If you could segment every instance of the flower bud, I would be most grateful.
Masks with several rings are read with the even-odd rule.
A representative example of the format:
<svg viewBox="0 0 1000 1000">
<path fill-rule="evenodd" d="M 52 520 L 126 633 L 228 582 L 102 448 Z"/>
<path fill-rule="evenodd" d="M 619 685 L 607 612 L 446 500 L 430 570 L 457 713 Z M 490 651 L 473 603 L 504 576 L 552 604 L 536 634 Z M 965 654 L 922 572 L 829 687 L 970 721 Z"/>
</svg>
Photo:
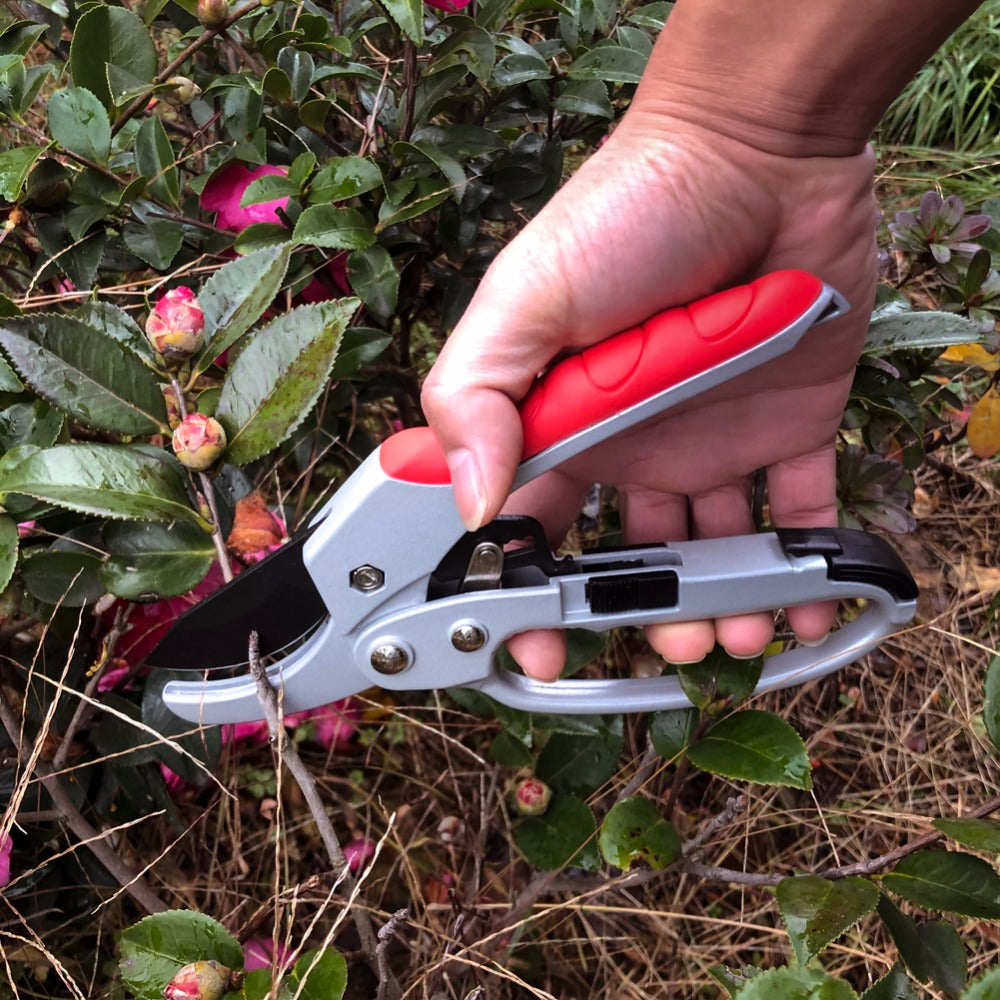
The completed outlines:
<svg viewBox="0 0 1000 1000">
<path fill-rule="evenodd" d="M 161 355 L 168 366 L 174 367 L 191 357 L 200 349 L 204 341 L 204 316 L 193 291 L 185 287 L 178 287 L 170 290 L 158 300 L 148 317 L 145 328 L 147 337 L 154 350 Z"/>
<path fill-rule="evenodd" d="M 180 75 L 168 78 L 165 82 L 170 89 L 165 92 L 166 98 L 173 104 L 180 106 L 187 105 L 201 94 L 201 88 L 190 79 Z"/>
<path fill-rule="evenodd" d="M 175 454 L 180 462 L 187 468 L 198 472 L 205 471 L 215 464 L 225 450 L 227 442 L 224 430 L 219 422 L 199 412 L 188 415 L 173 432 L 172 445 Z"/>
<path fill-rule="evenodd" d="M 214 28 L 221 24 L 229 14 L 229 5 L 228 0 L 198 0 L 197 7 L 197 18 L 202 25 L 207 28 Z"/>
<path fill-rule="evenodd" d="M 236 988 L 240 975 L 216 960 L 202 960 L 181 967 L 162 993 L 167 1000 L 220 1000 L 226 993 Z"/>
<path fill-rule="evenodd" d="M 521 781 L 516 787 L 514 795 L 514 808 L 521 816 L 537 816 L 543 814 L 547 809 L 552 797 L 552 789 L 539 779 L 533 777 Z"/>
<path fill-rule="evenodd" d="M 352 873 L 356 873 L 369 861 L 375 856 L 376 844 L 368 838 L 362 837 L 354 840 L 344 845 L 343 852 L 349 869 Z"/>
</svg>

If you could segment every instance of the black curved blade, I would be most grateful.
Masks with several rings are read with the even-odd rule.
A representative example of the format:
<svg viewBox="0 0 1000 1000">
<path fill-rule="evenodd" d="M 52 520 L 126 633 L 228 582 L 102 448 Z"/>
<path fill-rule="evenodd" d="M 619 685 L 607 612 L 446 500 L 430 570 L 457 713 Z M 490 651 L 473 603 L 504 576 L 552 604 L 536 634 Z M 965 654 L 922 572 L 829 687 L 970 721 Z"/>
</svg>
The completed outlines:
<svg viewBox="0 0 1000 1000">
<path fill-rule="evenodd" d="M 297 535 L 257 564 L 245 570 L 234 580 L 195 605 L 181 616 L 146 661 L 151 667 L 181 670 L 202 670 L 246 665 L 248 657 L 248 639 L 251 631 L 258 632 L 260 652 L 263 657 L 278 653 L 309 632 L 329 614 L 303 563 L 302 549 L 312 530 Z"/>
</svg>

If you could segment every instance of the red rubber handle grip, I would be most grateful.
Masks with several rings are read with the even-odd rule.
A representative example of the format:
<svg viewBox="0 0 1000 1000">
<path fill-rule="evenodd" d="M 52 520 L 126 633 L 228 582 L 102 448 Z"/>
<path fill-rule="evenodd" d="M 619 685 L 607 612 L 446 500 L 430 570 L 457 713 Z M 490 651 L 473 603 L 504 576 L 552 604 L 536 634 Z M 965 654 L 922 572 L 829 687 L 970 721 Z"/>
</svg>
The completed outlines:
<svg viewBox="0 0 1000 1000">
<path fill-rule="evenodd" d="M 726 290 L 683 307 L 670 309 L 633 328 L 613 336 L 556 364 L 534 385 L 519 406 L 524 434 L 522 461 L 595 424 L 753 348 L 796 322 L 817 300 L 825 287 L 818 278 L 805 272 L 788 270 L 769 274 L 749 284 Z M 430 428 L 410 428 L 388 438 L 380 448 L 380 462 L 387 475 L 398 480 L 435 485 L 450 483 L 450 475 L 439 445 Z"/>
</svg>

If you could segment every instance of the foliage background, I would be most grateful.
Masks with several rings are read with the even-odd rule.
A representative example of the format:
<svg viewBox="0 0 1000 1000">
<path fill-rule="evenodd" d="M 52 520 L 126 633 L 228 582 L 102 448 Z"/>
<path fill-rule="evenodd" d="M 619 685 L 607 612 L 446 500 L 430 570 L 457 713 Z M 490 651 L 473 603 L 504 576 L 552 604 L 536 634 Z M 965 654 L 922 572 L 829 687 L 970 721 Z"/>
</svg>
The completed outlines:
<svg viewBox="0 0 1000 1000">
<path fill-rule="evenodd" d="M 248 341 L 263 326 L 275 344 L 267 400 L 281 399 L 280 367 L 301 357 L 279 318 L 308 299 L 333 301 L 307 329 L 337 341 L 317 378 L 294 385 L 301 419 L 231 459 L 214 480 L 220 531 L 230 538 L 236 500 L 253 492 L 296 527 L 389 431 L 419 421 L 418 385 L 490 260 L 622 114 L 670 5 L 590 0 L 488 0 L 445 10 L 410 0 L 249 3 L 211 12 L 185 0 L 131 4 L 5 1 L 0 26 L 0 191 L 7 215 L 0 247 L 1 339 L 10 364 L 0 368 L 0 489 L 5 495 L 2 689 L 7 739 L 0 791 L 14 852 L 0 916 L 6 995 L 125 996 L 119 932 L 159 905 L 205 913 L 243 943 L 260 938 L 289 947 L 334 946 L 347 957 L 347 986 L 331 971 L 327 995 L 383 996 L 318 845 L 316 818 L 266 747 L 198 731 L 178 741 L 194 760 L 162 742 L 180 735 L 119 645 L 157 598 L 187 593 L 210 567 L 215 550 L 196 501 L 188 529 L 158 533 L 152 582 L 125 594 L 112 573 L 116 556 L 135 558 L 150 522 L 97 482 L 83 501 L 81 484 L 97 445 L 165 464 L 166 407 L 146 427 L 96 419 L 91 404 L 113 393 L 59 387 L 50 367 L 25 369 L 40 313 L 54 332 L 44 347 L 66 370 L 93 372 L 110 339 L 142 360 L 141 322 L 157 296 L 176 283 L 214 290 L 218 336 L 241 309 Z M 923 897 L 900 887 L 923 837 L 942 837 L 930 822 L 996 809 L 998 570 L 995 539 L 997 423 L 993 326 L 995 232 L 962 249 L 963 205 L 931 205 L 951 224 L 951 242 L 902 220 L 887 232 L 880 336 L 864 360 L 842 432 L 841 496 L 845 521 L 892 530 L 924 590 L 917 626 L 834 679 L 752 702 L 751 710 L 776 712 L 805 738 L 789 751 L 812 775 L 794 789 L 690 764 L 688 751 L 705 733 L 692 718 L 535 719 L 439 691 L 394 701 L 372 692 L 351 710 L 351 738 L 320 740 L 315 719 L 294 732 L 342 839 L 382 841 L 377 859 L 361 872 L 364 903 L 378 926 L 409 910 L 382 955 L 411 996 L 716 996 L 711 967 L 789 969 L 755 985 L 718 972 L 740 996 L 812 996 L 827 973 L 866 996 L 959 996 L 969 979 L 997 965 L 996 827 L 949 827 L 949 863 L 959 864 L 964 897 L 950 897 L 957 875 Z M 993 194 L 1000 147 L 995 99 L 998 4 L 990 2 L 923 72 L 886 118 L 878 146 L 887 222 L 933 187 L 979 207 Z M 782 876 L 861 865 L 854 876 L 845 922 L 802 928 L 809 905 L 771 888 Z M 623 838 L 576 856 L 582 802 L 586 826 L 636 796 L 647 803 L 640 869 L 610 861 Z M 593 644 L 576 637 L 575 666 L 625 675 L 660 669 L 632 634 Z M 185 377 L 192 404 L 209 413 L 240 376 L 208 351 Z M 533 825 L 512 815 L 507 791 L 528 770 L 556 786 L 555 811 Z M 574 543 L 615 541 L 613 497 L 582 514 Z M 939 314 L 922 342 L 892 324 L 917 308 L 971 318 L 950 326 Z M 275 167 L 241 190 L 231 164 Z M 123 665 L 132 684 L 99 693 L 101 674 Z M 158 765 L 166 761 L 189 784 L 171 797 Z M 109 844 L 123 868 L 95 859 L 85 842 Z M 980 337 L 983 345 L 941 353 L 942 345 Z M 123 365 L 111 365 L 105 390 L 118 389 Z"/>
</svg>

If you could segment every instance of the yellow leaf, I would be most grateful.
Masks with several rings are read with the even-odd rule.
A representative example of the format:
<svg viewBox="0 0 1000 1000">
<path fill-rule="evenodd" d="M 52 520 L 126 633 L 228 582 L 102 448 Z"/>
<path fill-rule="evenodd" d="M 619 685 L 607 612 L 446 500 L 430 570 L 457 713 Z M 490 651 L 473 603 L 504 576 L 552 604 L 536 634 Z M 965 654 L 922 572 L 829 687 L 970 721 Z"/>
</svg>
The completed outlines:
<svg viewBox="0 0 1000 1000">
<path fill-rule="evenodd" d="M 970 343 L 972 344 L 954 345 L 945 350 L 940 357 L 945 361 L 979 367 L 989 373 L 993 373 L 1000 369 L 1000 353 L 996 354 L 988 352 L 980 343 Z"/>
<path fill-rule="evenodd" d="M 1000 450 L 1000 396 L 995 389 L 991 389 L 973 406 L 967 426 L 967 436 L 969 445 L 974 454 L 981 458 L 990 458 Z"/>
</svg>

